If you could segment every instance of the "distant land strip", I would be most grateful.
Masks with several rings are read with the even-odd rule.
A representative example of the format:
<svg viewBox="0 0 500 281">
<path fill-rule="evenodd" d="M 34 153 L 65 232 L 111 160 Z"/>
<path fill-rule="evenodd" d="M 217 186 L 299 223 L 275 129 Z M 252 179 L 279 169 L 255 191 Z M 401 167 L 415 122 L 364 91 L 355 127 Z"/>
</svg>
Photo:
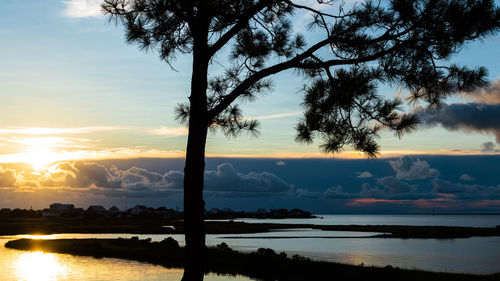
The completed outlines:
<svg viewBox="0 0 500 281">
<path fill-rule="evenodd" d="M 378 238 L 376 234 L 372 236 L 253 236 L 249 237 L 243 236 L 229 236 L 217 237 L 220 239 L 306 239 L 310 238 L 317 239 L 315 238 L 324 239 L 347 239 L 368 238 Z"/>
<path fill-rule="evenodd" d="M 205 226 L 206 234 L 230 234 L 267 233 L 275 230 L 298 229 L 314 229 L 326 231 L 345 231 L 382 233 L 369 238 L 441 238 L 445 239 L 460 238 L 500 236 L 500 226 L 492 227 L 468 227 L 446 226 L 412 226 L 390 225 L 324 225 L 302 224 L 260 223 L 249 223 L 229 221 L 206 221 Z M 66 218 L 54 219 L 32 218 L 10 218 L 8 219 L 0 219 L 0 235 L 41 234 L 74 233 L 90 234 L 95 233 L 138 234 L 184 234 L 184 225 L 182 220 L 142 219 L 138 218 L 130 219 L 76 219 Z M 325 232 L 325 236 L 333 236 Z"/>
</svg>

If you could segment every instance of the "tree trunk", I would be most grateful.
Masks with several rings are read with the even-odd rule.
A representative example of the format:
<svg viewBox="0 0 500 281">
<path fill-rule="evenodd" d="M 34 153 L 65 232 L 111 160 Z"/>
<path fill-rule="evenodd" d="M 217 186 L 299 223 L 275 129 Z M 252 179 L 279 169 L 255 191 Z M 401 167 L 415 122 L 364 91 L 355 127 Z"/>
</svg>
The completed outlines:
<svg viewBox="0 0 500 281">
<path fill-rule="evenodd" d="M 182 281 L 202 281 L 204 273 L 205 232 L 204 231 L 204 210 L 205 204 L 203 198 L 204 177 L 205 163 L 205 147 L 208 127 L 207 114 L 207 75 L 208 67 L 206 35 L 202 40 L 195 39 L 193 45 L 193 68 L 191 86 L 190 106 L 189 129 L 184 172 L 184 216 L 186 251 L 186 264 Z M 197 38 L 203 38 L 202 34 L 201 36 Z"/>
</svg>

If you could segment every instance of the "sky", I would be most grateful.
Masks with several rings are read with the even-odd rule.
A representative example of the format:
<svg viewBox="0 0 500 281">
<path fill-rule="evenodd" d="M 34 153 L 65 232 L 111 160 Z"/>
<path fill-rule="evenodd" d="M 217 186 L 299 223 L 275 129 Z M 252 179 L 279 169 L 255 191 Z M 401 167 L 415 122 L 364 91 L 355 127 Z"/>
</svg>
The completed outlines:
<svg viewBox="0 0 500 281">
<path fill-rule="evenodd" d="M 114 24 L 101 14 L 98 0 L 1 0 L 0 8 L 0 117 L 0 207 L 44 208 L 53 202 L 74 203 L 84 207 L 96 203 L 123 208 L 141 204 L 182 208 L 182 172 L 187 130 L 174 119 L 174 106 L 188 99 L 191 59 L 181 56 L 173 63 L 174 71 L 153 52 L 140 52 L 136 46 L 125 44 L 123 28 Z M 245 117 L 257 118 L 261 122 L 260 137 L 244 136 L 231 140 L 219 134 L 209 135 L 207 143 L 206 196 L 207 207 L 243 209 L 299 207 L 316 212 L 500 212 L 500 55 L 500 38 L 498 34 L 465 46 L 460 54 L 451 59 L 455 62 L 473 67 L 482 66 L 488 67 L 490 84 L 484 89 L 458 95 L 448 100 L 438 114 L 430 115 L 420 111 L 422 122 L 418 131 L 399 139 L 389 132 L 383 132 L 379 141 L 382 149 L 379 159 L 371 160 L 347 147 L 344 152 L 334 155 L 321 154 L 316 144 L 304 145 L 295 142 L 295 125 L 301 117 L 302 80 L 290 72 L 274 76 L 274 91 L 242 106 Z M 406 95 L 405 90 L 382 86 L 379 91 L 387 96 Z M 215 59 L 223 63 L 227 58 L 220 56 Z"/>
</svg>

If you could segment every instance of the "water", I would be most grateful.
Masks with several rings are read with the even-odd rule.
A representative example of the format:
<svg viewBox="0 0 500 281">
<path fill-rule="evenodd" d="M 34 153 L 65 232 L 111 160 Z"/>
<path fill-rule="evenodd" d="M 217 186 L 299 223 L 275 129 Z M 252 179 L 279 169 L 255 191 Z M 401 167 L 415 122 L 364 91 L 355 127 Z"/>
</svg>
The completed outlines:
<svg viewBox="0 0 500 281">
<path fill-rule="evenodd" d="M 362 215 L 350 214 L 326 215 L 318 214 L 318 218 L 308 219 L 237 219 L 233 221 L 241 221 L 251 223 L 272 223 L 295 224 L 339 225 L 402 225 L 425 226 L 457 226 L 480 227 L 494 227 L 500 224 L 500 215 L 475 215 L 471 214 L 457 215 L 417 215 L 413 214 L 391 215 Z"/>
<path fill-rule="evenodd" d="M 370 233 L 331 231 L 324 231 L 312 229 L 291 229 L 255 234 L 237 234 L 207 235 L 207 245 L 216 245 L 224 241 L 233 249 L 241 251 L 253 251 L 261 247 L 270 248 L 278 252 L 285 251 L 290 255 L 299 254 L 313 259 L 355 264 L 382 266 L 389 265 L 412 269 L 422 269 L 435 271 L 462 272 L 485 274 L 500 272 L 500 237 L 477 237 L 461 239 L 395 239 L 361 238 L 379 233 Z M 168 269 L 161 266 L 138 262 L 109 258 L 100 259 L 59 254 L 20 251 L 8 249 L 2 246 L 10 239 L 35 237 L 27 235 L 19 235 L 8 237 L 0 237 L 0 281 L 7 280 L 39 281 L 60 280 L 100 280 L 104 281 L 119 280 L 131 281 L 140 280 L 180 280 L 183 269 Z M 485 216 L 473 215 L 446 216 L 404 215 L 322 215 L 324 219 L 258 220 L 263 222 L 323 224 L 400 225 L 436 225 L 490 227 L 500 224 L 500 216 L 489 215 Z M 184 246 L 184 235 L 149 234 L 145 235 L 119 234 L 58 234 L 38 237 L 46 239 L 67 238 L 110 238 L 139 236 L 140 239 L 150 238 L 154 241 L 160 241 L 170 236 Z M 219 276 L 211 274 L 205 278 L 209 281 L 248 281 L 252 279 L 241 276 Z M 244 219 L 248 222 L 258 222 L 255 220 Z"/>
<path fill-rule="evenodd" d="M 24 235 L 9 237 L 0 237 L 0 281 L 113 281 L 117 280 L 130 281 L 153 281 L 158 280 L 177 281 L 182 279 L 183 270 L 176 268 L 166 268 L 162 266 L 147 263 L 111 258 L 98 258 L 79 256 L 74 256 L 66 254 L 45 253 L 40 251 L 23 251 L 4 248 L 4 244 L 11 239 L 15 239 L 23 237 L 51 239 L 58 238 L 92 238 L 117 237 L 108 235 L 69 235 L 50 235 L 39 237 Z M 227 276 L 212 274 L 208 274 L 204 277 L 206 281 L 251 281 L 252 279 L 242 276 Z M 120 235 L 124 237 L 129 235 Z"/>
</svg>

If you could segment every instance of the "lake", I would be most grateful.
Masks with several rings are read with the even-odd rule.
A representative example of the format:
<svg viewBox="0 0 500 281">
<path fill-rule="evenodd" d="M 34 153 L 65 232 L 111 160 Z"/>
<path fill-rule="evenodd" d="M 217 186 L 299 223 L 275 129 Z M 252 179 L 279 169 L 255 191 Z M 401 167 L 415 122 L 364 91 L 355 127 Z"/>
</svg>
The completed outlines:
<svg viewBox="0 0 500 281">
<path fill-rule="evenodd" d="M 257 234 L 219 235 L 207 235 L 207 245 L 215 245 L 225 241 L 231 248 L 241 251 L 253 251 L 260 247 L 271 248 L 278 252 L 285 251 L 290 255 L 299 254 L 313 259 L 333 261 L 345 263 L 383 266 L 390 265 L 405 268 L 413 268 L 437 271 L 480 273 L 481 274 L 500 272 L 500 237 L 477 237 L 461 239 L 396 239 L 360 238 L 377 233 L 326 231 L 311 229 L 290 229 Z M 10 239 L 35 237 L 27 234 L 0 238 L 0 264 L 1 280 L 45 281 L 52 280 L 123 280 L 127 281 L 138 280 L 180 280 L 183 269 L 170 269 L 145 263 L 109 258 L 98 259 L 90 257 L 80 257 L 63 254 L 55 254 L 36 252 L 29 252 L 7 249 L 3 245 Z M 490 227 L 500 224 L 500 216 L 488 215 L 441 215 L 437 216 L 415 215 L 320 215 L 324 219 L 254 220 L 244 219 L 248 222 L 261 222 L 327 224 L 350 224 L 423 225 L 474 226 Z M 170 236 L 184 245 L 184 235 L 165 235 L 161 234 L 147 235 L 115 234 L 56 234 L 36 237 L 44 239 L 69 238 L 110 238 L 139 236 L 140 239 L 151 238 L 155 241 L 160 241 Z M 219 276 L 210 273 L 205 279 L 209 281 L 248 281 L 252 279 L 241 276 Z"/>
</svg>

